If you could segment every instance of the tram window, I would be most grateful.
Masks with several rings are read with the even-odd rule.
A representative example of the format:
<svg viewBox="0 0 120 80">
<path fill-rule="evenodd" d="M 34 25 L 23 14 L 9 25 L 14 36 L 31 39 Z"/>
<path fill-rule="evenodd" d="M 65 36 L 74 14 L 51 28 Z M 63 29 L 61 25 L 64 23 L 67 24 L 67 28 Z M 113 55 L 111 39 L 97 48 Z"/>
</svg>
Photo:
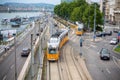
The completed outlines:
<svg viewBox="0 0 120 80">
<path fill-rule="evenodd" d="M 68 33 L 65 35 L 68 36 Z"/>
<path fill-rule="evenodd" d="M 49 49 L 49 53 L 52 54 L 56 53 L 56 49 Z"/>
<path fill-rule="evenodd" d="M 81 31 L 81 28 L 78 28 L 78 31 Z"/>
<path fill-rule="evenodd" d="M 49 41 L 51 42 L 49 43 L 55 43 L 59 41 L 57 39 L 53 39 Z"/>
</svg>

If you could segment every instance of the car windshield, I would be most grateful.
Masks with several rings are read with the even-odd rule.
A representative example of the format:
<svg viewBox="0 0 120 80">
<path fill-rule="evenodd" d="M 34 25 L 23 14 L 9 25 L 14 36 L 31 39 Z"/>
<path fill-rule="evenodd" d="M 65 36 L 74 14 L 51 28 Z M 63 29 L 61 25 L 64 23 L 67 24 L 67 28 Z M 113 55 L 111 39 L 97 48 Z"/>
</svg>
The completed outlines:
<svg viewBox="0 0 120 80">
<path fill-rule="evenodd" d="M 108 50 L 106 49 L 102 49 L 102 54 L 109 54 Z"/>
<path fill-rule="evenodd" d="M 111 40 L 115 41 L 118 39 L 114 38 Z"/>
<path fill-rule="evenodd" d="M 26 48 L 22 50 L 24 51 L 22 52 L 27 52 L 29 50 Z"/>
</svg>

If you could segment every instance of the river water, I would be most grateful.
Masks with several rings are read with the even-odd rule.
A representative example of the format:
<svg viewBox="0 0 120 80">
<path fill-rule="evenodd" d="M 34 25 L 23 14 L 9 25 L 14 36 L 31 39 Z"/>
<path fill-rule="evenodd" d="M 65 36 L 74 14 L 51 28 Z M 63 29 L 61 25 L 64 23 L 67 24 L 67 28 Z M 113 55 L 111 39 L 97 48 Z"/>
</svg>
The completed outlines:
<svg viewBox="0 0 120 80">
<path fill-rule="evenodd" d="M 11 25 L 1 25 L 1 20 L 7 18 L 5 19 L 11 20 L 9 19 L 14 18 L 18 16 L 21 17 L 32 17 L 41 16 L 39 17 L 43 16 L 43 13 L 39 12 L 17 12 L 13 13 L 0 13 L 0 30 L 12 30 L 10 29 L 14 30 L 21 31 L 25 29 L 27 25 L 22 25 L 19 27 L 11 27 Z M 8 33 L 7 32 L 7 34 L 8 34 Z"/>
<path fill-rule="evenodd" d="M 22 17 L 31 17 L 36 16 L 40 16 L 44 15 L 40 12 L 18 12 L 14 13 L 0 13 L 0 29 L 10 29 L 14 28 L 9 25 L 1 25 L 1 20 L 5 18 L 9 19 L 13 18 L 17 16 Z M 21 27 L 23 26 L 19 27 L 19 28 L 23 28 Z"/>
</svg>

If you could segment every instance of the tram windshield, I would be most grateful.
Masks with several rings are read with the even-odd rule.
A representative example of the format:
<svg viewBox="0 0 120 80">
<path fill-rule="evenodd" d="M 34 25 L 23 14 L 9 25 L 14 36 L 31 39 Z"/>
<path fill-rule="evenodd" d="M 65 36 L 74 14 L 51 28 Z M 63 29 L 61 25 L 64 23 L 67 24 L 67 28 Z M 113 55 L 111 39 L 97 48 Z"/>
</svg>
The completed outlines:
<svg viewBox="0 0 120 80">
<path fill-rule="evenodd" d="M 50 43 L 57 43 L 58 41 L 58 40 L 54 38 L 55 39 L 50 39 Z"/>
<path fill-rule="evenodd" d="M 79 28 L 78 27 L 78 31 L 81 31 L 83 29 Z"/>
<path fill-rule="evenodd" d="M 49 48 L 49 52 L 50 54 L 54 54 L 58 51 L 54 48 L 50 49 Z"/>
</svg>

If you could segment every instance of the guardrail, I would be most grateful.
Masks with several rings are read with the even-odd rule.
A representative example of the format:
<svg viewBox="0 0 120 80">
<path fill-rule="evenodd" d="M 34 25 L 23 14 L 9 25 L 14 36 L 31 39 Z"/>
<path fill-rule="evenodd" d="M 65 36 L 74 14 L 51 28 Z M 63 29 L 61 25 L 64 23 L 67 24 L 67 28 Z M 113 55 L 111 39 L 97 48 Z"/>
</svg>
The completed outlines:
<svg viewBox="0 0 120 80">
<path fill-rule="evenodd" d="M 31 52 L 30 54 L 26 60 L 26 61 L 19 75 L 17 80 L 24 80 L 30 68 L 31 58 Z M 39 40 L 40 42 L 39 38 L 39 36 L 36 41 L 34 47 L 33 45 L 34 54 L 35 56 L 35 53 L 39 45 Z M 46 26 L 45 28 L 41 35 L 40 36 L 40 40 L 42 36 L 45 32 L 46 32 L 47 28 Z"/>
<path fill-rule="evenodd" d="M 31 52 L 30 54 L 26 60 L 26 61 L 19 75 L 17 80 L 24 80 L 26 76 L 26 75 L 28 72 L 30 68 L 31 58 Z M 34 46 L 33 47 L 34 52 L 36 52 L 38 46 L 39 40 L 39 38 L 37 38 L 37 39 Z"/>
</svg>

